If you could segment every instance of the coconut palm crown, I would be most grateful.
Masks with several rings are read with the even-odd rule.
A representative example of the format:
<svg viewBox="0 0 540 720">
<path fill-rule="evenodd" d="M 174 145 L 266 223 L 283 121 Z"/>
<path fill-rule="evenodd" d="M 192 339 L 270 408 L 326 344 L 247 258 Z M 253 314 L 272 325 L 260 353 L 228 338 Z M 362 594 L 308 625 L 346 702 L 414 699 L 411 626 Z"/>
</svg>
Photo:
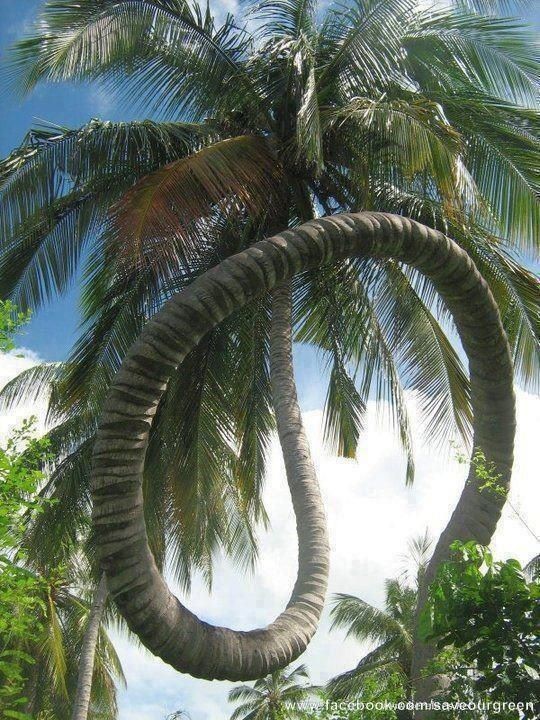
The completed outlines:
<svg viewBox="0 0 540 720">
<path fill-rule="evenodd" d="M 217 21 L 210 10 L 178 0 L 56 0 L 44 4 L 36 34 L 18 43 L 12 56 L 11 76 L 26 93 L 42 82 L 98 80 L 154 118 L 138 122 L 105 122 L 94 118 L 79 130 L 50 126 L 35 128 L 0 166 L 1 233 L 0 288 L 22 308 L 37 307 L 64 292 L 82 266 L 82 334 L 67 363 L 27 372 L 3 391 L 6 402 L 37 392 L 40 384 L 53 380 L 50 415 L 59 425 L 50 433 L 59 459 L 45 492 L 60 500 L 36 529 L 35 553 L 49 554 L 74 545 L 89 513 L 88 464 L 98 417 L 110 382 L 146 320 L 169 298 L 210 267 L 263 236 L 321 214 L 372 209 L 405 214 L 449 233 L 472 256 L 497 298 L 520 378 L 529 385 L 537 380 L 539 350 L 538 280 L 520 262 L 520 253 L 536 253 L 539 234 L 538 51 L 532 33 L 515 20 L 489 15 L 497 3 L 457 3 L 438 8 L 408 0 L 356 0 L 321 10 L 308 0 L 276 0 L 242 4 L 242 23 L 230 16 Z M 147 456 L 146 521 L 154 555 L 160 564 L 166 552 L 179 579 L 187 586 L 193 565 L 210 575 L 213 554 L 219 545 L 243 563 L 255 554 L 250 520 L 265 517 L 260 498 L 269 435 L 273 427 L 269 372 L 270 309 L 264 296 L 214 329 L 181 363 L 161 401 Z M 429 282 L 396 261 L 344 260 L 295 278 L 293 317 L 297 340 L 319 348 L 329 371 L 324 433 L 332 448 L 346 457 L 355 455 L 369 393 L 386 401 L 407 456 L 407 478 L 413 477 L 412 439 L 403 388 L 411 388 L 419 398 L 429 437 L 440 440 L 453 431 L 468 439 L 471 415 L 468 381 L 452 341 L 452 324 Z"/>
<path fill-rule="evenodd" d="M 412 664 L 414 629 L 418 598 L 418 590 L 428 565 L 431 552 L 431 542 L 427 533 L 409 541 L 404 570 L 398 578 L 393 578 L 385 580 L 385 600 L 383 610 L 353 595 L 341 593 L 334 596 L 331 614 L 332 622 L 331 629 L 344 629 L 347 637 L 352 637 L 361 642 L 369 642 L 375 646 L 358 663 L 356 667 L 332 679 L 328 684 L 328 690 L 331 698 L 349 698 L 361 695 L 367 676 L 377 676 L 382 683 L 389 674 L 395 673 L 400 677 L 408 700 L 411 696 L 412 684 Z"/>
<path fill-rule="evenodd" d="M 308 673 L 305 665 L 300 665 L 295 668 L 275 671 L 271 674 L 256 681 L 253 686 L 241 685 L 234 688 L 229 692 L 228 698 L 230 703 L 240 703 L 230 716 L 230 720 L 279 720 L 284 717 L 292 718 L 304 716 L 304 706 L 314 695 L 314 690 L 307 685 Z"/>
</svg>

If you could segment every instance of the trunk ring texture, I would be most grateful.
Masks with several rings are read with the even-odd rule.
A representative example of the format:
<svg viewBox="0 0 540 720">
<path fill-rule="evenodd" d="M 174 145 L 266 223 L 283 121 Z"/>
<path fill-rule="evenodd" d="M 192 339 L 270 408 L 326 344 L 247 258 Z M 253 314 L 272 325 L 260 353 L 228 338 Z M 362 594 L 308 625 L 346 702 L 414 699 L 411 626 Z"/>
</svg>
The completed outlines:
<svg viewBox="0 0 540 720">
<path fill-rule="evenodd" d="M 360 256 L 392 258 L 416 268 L 431 280 L 452 314 L 469 362 L 474 423 L 474 446 L 483 450 L 489 463 L 494 462 L 502 485 L 508 487 L 512 466 L 515 423 L 512 364 L 507 341 L 492 294 L 467 253 L 443 234 L 401 216 L 366 212 L 321 218 L 263 240 L 220 263 L 171 299 L 145 326 L 140 337 L 129 351 L 109 390 L 95 444 L 92 469 L 93 523 L 101 561 L 113 599 L 130 627 L 150 651 L 178 670 L 206 679 L 251 680 L 291 663 L 305 650 L 315 631 L 323 607 L 326 584 L 324 570 L 316 562 L 317 543 L 324 545 L 320 537 L 313 538 L 312 562 L 300 585 L 298 581 L 286 609 L 267 628 L 239 631 L 207 624 L 183 606 L 169 589 L 158 570 L 148 545 L 143 512 L 142 473 L 151 422 L 172 371 L 209 330 L 254 298 L 307 269 L 347 257 Z M 429 574 L 447 555 L 449 544 L 456 539 L 490 542 L 505 498 L 482 490 L 472 467 L 458 504 L 436 548 Z"/>
</svg>

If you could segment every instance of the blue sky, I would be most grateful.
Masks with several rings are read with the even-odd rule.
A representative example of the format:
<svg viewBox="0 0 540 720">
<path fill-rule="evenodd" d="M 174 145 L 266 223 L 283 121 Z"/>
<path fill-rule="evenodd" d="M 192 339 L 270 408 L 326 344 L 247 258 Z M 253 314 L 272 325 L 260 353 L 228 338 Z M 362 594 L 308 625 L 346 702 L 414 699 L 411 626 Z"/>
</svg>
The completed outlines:
<svg viewBox="0 0 540 720">
<path fill-rule="evenodd" d="M 384 576 L 395 571 L 407 539 L 420 527 L 430 526 L 435 536 L 440 529 L 462 485 L 462 468 L 421 449 L 418 460 L 418 479 L 413 492 L 403 487 L 403 462 L 391 435 L 372 428 L 363 439 L 363 447 L 370 451 L 361 457 L 361 466 L 327 457 L 320 447 L 320 412 L 311 414 L 308 421 L 323 488 L 327 495 L 335 561 L 330 590 L 355 593 L 372 602 L 381 602 Z M 265 623 L 277 613 L 287 599 L 294 568 L 287 548 L 293 525 L 286 496 L 281 495 L 283 472 L 276 449 L 269 480 L 268 507 L 272 521 L 273 535 L 264 536 L 261 551 L 262 563 L 254 577 L 240 580 L 237 569 L 222 563 L 216 573 L 217 594 L 211 597 L 197 583 L 191 599 L 195 611 L 224 624 Z M 193 719 L 215 720 L 227 717 L 226 687 L 215 683 L 203 683 L 175 674 L 137 649 L 119 641 L 130 688 L 121 694 L 121 720 L 160 720 L 180 706 L 189 709 Z M 4 156 L 21 141 L 26 131 L 40 119 L 72 127 L 81 125 L 93 117 L 116 120 L 137 118 L 129 108 L 121 108 L 97 86 L 61 84 L 38 88 L 29 98 L 21 100 L 3 93 L 0 109 L 0 155 Z M 65 358 L 76 336 L 78 321 L 76 286 L 63 297 L 37 313 L 19 342 L 49 361 Z M 539 505 L 538 489 L 528 474 L 537 454 L 534 428 L 540 425 L 540 401 L 524 395 L 520 404 L 522 416 L 513 504 L 525 510 Z M 315 683 L 328 679 L 328 663 L 338 656 L 343 668 L 331 667 L 335 671 L 344 670 L 358 659 L 359 648 L 334 635 L 330 640 L 325 632 L 318 635 L 305 658 L 315 673 Z M 0 0 L 0 53 L 4 56 L 6 47 L 28 30 L 43 0 Z M 324 397 L 324 384 L 314 355 L 302 350 L 296 360 L 300 369 L 300 393 L 304 410 L 320 410 Z M 528 559 L 536 549 L 525 531 L 507 508 L 496 544 L 502 554 Z M 540 4 L 529 18 L 540 25 Z M 340 484 L 339 502 L 333 490 L 338 475 Z M 360 549 L 356 558 L 350 552 L 350 546 Z M 357 515 L 361 503 L 364 514 Z"/>
<path fill-rule="evenodd" d="M 38 87 L 29 97 L 22 98 L 3 90 L 3 101 L 0 108 L 0 155 L 4 156 L 14 147 L 20 143 L 29 128 L 42 120 L 70 127 L 78 127 L 94 117 L 115 120 L 135 118 L 127 109 L 118 107 L 112 98 L 96 86 L 62 83 Z M 78 323 L 77 300 L 77 290 L 75 284 L 70 292 L 36 314 L 20 341 L 48 361 L 65 358 L 76 336 Z M 1 62 L 4 63 L 7 48 L 30 29 L 39 7 L 43 4 L 43 0 L 3 0 L 0 6 L 0 44 Z"/>
</svg>

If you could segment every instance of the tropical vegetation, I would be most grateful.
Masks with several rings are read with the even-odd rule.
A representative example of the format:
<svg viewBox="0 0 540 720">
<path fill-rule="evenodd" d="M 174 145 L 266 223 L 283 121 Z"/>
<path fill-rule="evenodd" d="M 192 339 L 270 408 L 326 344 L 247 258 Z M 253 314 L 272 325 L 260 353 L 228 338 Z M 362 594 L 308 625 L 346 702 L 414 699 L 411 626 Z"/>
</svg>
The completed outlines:
<svg viewBox="0 0 540 720">
<path fill-rule="evenodd" d="M 437 639 L 440 648 L 451 646 L 458 650 L 458 661 L 454 658 L 453 683 L 449 693 L 463 694 L 463 688 L 492 701 L 520 702 L 526 700 L 535 709 L 540 701 L 538 663 L 540 655 L 540 584 L 535 580 L 528 581 L 519 563 L 514 559 L 496 562 L 488 549 L 471 542 L 463 544 L 457 542 L 452 545 L 453 557 L 439 568 L 436 580 L 431 587 L 428 600 L 422 612 L 421 631 L 426 637 Z M 516 710 L 510 717 L 519 717 Z"/>
<path fill-rule="evenodd" d="M 373 648 L 359 662 L 356 667 L 330 680 L 327 688 L 331 699 L 353 698 L 365 695 L 365 686 L 376 678 L 378 687 L 383 689 L 388 682 L 395 687 L 397 678 L 402 694 L 399 700 L 412 700 L 412 661 L 414 629 L 418 598 L 418 590 L 429 560 L 432 543 L 427 533 L 411 540 L 405 562 L 405 567 L 400 577 L 385 580 L 385 606 L 382 610 L 353 595 L 337 594 L 333 600 L 331 629 L 345 629 L 347 637 L 352 637 L 362 643 L 368 642 Z"/>
<path fill-rule="evenodd" d="M 269 675 L 258 680 L 252 686 L 244 685 L 238 686 L 229 691 L 228 701 L 239 705 L 230 716 L 230 720 L 280 720 L 284 718 L 300 718 L 304 716 L 310 700 L 313 700 L 314 692 L 307 682 L 308 674 L 306 665 L 300 665 L 294 668 L 285 670 L 278 670 Z"/>
<path fill-rule="evenodd" d="M 268 236 L 322 216 L 371 211 L 404 215 L 451 236 L 474 261 L 497 301 L 518 378 L 529 388 L 537 384 L 540 328 L 538 281 L 523 258 L 537 252 L 539 229 L 538 52 L 532 32 L 512 19 L 491 14 L 495 4 L 472 0 L 433 6 L 411 0 L 356 0 L 320 10 L 308 0 L 264 0 L 242 6 L 250 22 L 243 28 L 231 16 L 216 21 L 210 10 L 178 0 L 55 0 L 44 4 L 36 32 L 17 44 L 11 60 L 11 77 L 26 93 L 43 81 L 98 80 L 153 113 L 150 121 L 118 123 L 94 119 L 78 130 L 50 125 L 35 127 L 0 165 L 1 238 L 0 290 L 26 313 L 65 292 L 75 277 L 81 278 L 82 331 L 68 361 L 29 370 L 5 387 L 1 397 L 7 405 L 50 388 L 48 443 L 52 457 L 41 496 L 55 501 L 25 525 L 25 541 L 31 561 L 38 565 L 69 565 L 83 547 L 93 569 L 95 540 L 89 533 L 91 457 L 100 418 L 115 375 L 148 319 L 223 260 Z M 211 579 L 213 560 L 220 548 L 245 567 L 256 559 L 255 525 L 266 518 L 261 496 L 269 441 L 276 420 L 292 488 L 301 470 L 306 479 L 297 503 L 301 516 L 316 485 L 294 389 L 291 346 L 293 338 L 318 349 L 326 363 L 328 383 L 324 427 L 329 447 L 348 458 L 356 454 L 368 398 L 374 395 L 388 409 L 407 457 L 407 481 L 414 479 L 414 459 L 405 388 L 415 391 L 429 438 L 441 442 L 454 434 L 471 441 L 471 388 L 453 340 L 454 323 L 429 280 L 397 258 L 363 255 L 304 270 L 282 289 L 261 294 L 206 332 L 172 370 L 152 425 L 143 478 L 145 524 L 153 557 L 160 569 L 165 561 L 185 589 L 195 568 Z M 320 613 L 326 584 L 327 546 L 324 524 L 319 522 L 317 540 L 318 598 L 314 615 Z M 501 509 L 494 498 L 489 532 Z"/>
<path fill-rule="evenodd" d="M 90 608 L 88 601 L 88 579 L 92 572 L 81 553 L 73 556 L 69 566 L 35 564 L 26 542 L 26 529 L 55 502 L 41 496 L 39 492 L 46 481 L 46 468 L 51 459 L 50 444 L 47 438 L 37 437 L 35 418 L 30 418 L 14 431 L 0 450 L 0 714 L 6 718 L 46 720 L 68 716 L 75 690 Z M 123 681 L 121 666 L 103 625 L 96 642 L 96 655 L 91 674 L 93 679 L 87 714 L 92 720 L 113 720 L 116 716 L 116 683 Z M 29 318 L 8 302 L 0 302 L 0 348 L 2 353 L 17 350 L 13 336 Z"/>
<path fill-rule="evenodd" d="M 0 448 L 0 679 L 0 711 L 17 711 L 22 703 L 26 672 L 33 659 L 24 649 L 26 644 L 42 630 L 41 616 L 43 609 L 42 592 L 44 585 L 41 579 L 23 566 L 20 561 L 20 548 L 23 534 L 22 517 L 24 513 L 36 513 L 43 509 L 43 501 L 35 497 L 41 475 L 39 465 L 46 452 L 46 443 L 32 440 L 30 436 L 30 422 L 26 424 L 8 440 L 6 448 Z"/>
</svg>

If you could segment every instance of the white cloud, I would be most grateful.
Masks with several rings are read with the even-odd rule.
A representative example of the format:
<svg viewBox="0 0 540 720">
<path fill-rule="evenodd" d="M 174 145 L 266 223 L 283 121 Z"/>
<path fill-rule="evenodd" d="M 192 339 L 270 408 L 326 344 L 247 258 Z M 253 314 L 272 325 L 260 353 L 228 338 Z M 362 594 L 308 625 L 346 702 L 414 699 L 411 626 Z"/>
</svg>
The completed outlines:
<svg viewBox="0 0 540 720">
<path fill-rule="evenodd" d="M 116 107 L 116 102 L 115 97 L 110 90 L 100 84 L 90 86 L 88 93 L 88 103 L 92 110 L 93 116 L 106 119 Z"/>
<path fill-rule="evenodd" d="M 38 419 L 38 429 L 43 427 L 43 421 L 46 409 L 45 400 L 18 406 L 0 415 L 0 442 L 4 442 L 7 436 L 26 419 L 35 415 Z M 27 348 L 18 348 L 16 352 L 0 353 L 0 388 L 3 388 L 6 383 L 23 371 L 39 363 L 40 359 L 37 354 Z"/>
</svg>

